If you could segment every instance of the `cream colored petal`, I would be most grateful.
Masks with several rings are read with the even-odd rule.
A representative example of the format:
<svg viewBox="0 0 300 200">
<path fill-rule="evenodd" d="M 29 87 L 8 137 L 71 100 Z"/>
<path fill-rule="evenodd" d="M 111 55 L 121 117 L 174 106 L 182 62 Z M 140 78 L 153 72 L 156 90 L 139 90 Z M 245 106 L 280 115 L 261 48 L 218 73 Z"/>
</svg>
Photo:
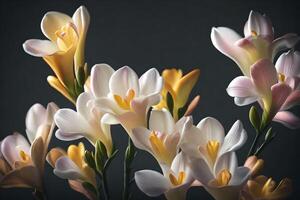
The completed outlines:
<svg viewBox="0 0 300 200">
<path fill-rule="evenodd" d="M 51 149 L 47 155 L 46 159 L 49 164 L 54 168 L 55 166 L 55 164 L 57 160 L 58 159 L 62 156 L 66 156 L 66 152 L 63 149 L 59 148 L 54 148 L 52 149 Z"/>
</svg>

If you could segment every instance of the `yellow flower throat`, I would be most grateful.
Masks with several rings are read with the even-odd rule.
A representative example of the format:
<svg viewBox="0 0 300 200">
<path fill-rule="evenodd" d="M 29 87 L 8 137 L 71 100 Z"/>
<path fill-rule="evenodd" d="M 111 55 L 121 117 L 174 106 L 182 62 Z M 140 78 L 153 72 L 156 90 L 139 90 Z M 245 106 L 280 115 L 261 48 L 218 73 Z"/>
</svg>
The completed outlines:
<svg viewBox="0 0 300 200">
<path fill-rule="evenodd" d="M 175 186 L 181 185 L 185 179 L 186 175 L 184 171 L 180 171 L 178 175 L 178 177 L 175 177 L 171 172 L 169 175 L 170 182 Z"/>
<path fill-rule="evenodd" d="M 125 110 L 131 110 L 131 101 L 134 99 L 135 95 L 135 91 L 133 89 L 129 89 L 125 97 L 123 99 L 121 96 L 117 95 L 113 95 L 114 99 L 118 105 L 120 107 Z"/>
</svg>

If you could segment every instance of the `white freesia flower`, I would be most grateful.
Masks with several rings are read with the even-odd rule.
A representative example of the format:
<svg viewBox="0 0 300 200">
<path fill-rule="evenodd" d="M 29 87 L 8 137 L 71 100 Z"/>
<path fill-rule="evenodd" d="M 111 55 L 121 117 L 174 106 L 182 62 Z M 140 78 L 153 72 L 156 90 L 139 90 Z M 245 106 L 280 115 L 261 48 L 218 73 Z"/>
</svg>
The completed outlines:
<svg viewBox="0 0 300 200">
<path fill-rule="evenodd" d="M 237 168 L 237 160 L 234 151 L 240 148 L 245 143 L 247 136 L 242 124 L 240 121 L 236 121 L 226 136 L 225 135 L 223 126 L 216 119 L 208 117 L 200 121 L 200 123 L 196 126 L 193 125 L 192 118 L 189 118 L 189 121 L 184 126 L 182 140 L 180 146 L 182 150 L 188 158 L 191 170 L 195 178 L 200 182 L 201 182 L 208 192 L 214 196 L 218 200 L 237 199 L 238 192 L 247 179 L 249 168 Z"/>
<path fill-rule="evenodd" d="M 56 132 L 56 137 L 61 140 L 69 141 L 78 139 L 84 137 L 90 141 L 94 146 L 98 139 L 105 145 L 109 156 L 112 152 L 113 145 L 112 141 L 110 129 L 110 125 L 105 124 L 100 122 L 104 114 L 87 103 L 93 98 L 91 94 L 84 92 L 78 98 L 76 102 L 76 111 L 69 109 L 62 109 L 58 110 L 54 117 L 55 122 L 59 129 Z"/>
<path fill-rule="evenodd" d="M 106 113 L 102 119 L 103 122 L 110 124 L 121 124 L 130 135 L 132 129 L 138 127 L 142 126 L 146 127 L 147 123 L 147 113 L 150 107 L 159 103 L 160 99 L 160 94 L 163 84 L 163 80 L 156 69 L 152 68 L 146 72 L 139 78 L 135 72 L 129 67 L 125 66 L 115 71 L 109 66 L 105 64 L 99 64 L 92 67 L 91 78 L 91 91 L 95 98 L 92 102 L 98 109 L 105 113 Z"/>
<path fill-rule="evenodd" d="M 161 165 L 165 165 L 169 168 L 171 164 L 179 149 L 178 145 L 180 140 L 181 136 L 182 129 L 187 118 L 185 117 L 181 118 L 179 121 L 175 122 L 172 116 L 168 110 L 163 109 L 161 110 L 152 110 L 150 114 L 149 123 L 149 129 L 142 127 L 137 128 L 133 129 L 132 133 L 131 138 L 136 147 L 147 151 L 153 155 Z"/>
<path fill-rule="evenodd" d="M 164 194 L 168 200 L 185 200 L 186 196 L 186 192 L 193 182 L 194 180 L 192 176 L 190 170 L 186 164 L 185 159 L 182 153 L 179 153 L 174 159 L 171 166 L 168 171 L 166 171 L 162 174 L 156 171 L 150 170 L 143 170 L 135 172 L 135 181 L 140 190 L 149 196 L 154 197 L 159 195 Z"/>
<path fill-rule="evenodd" d="M 287 34 L 281 37 L 274 40 L 274 34 L 272 25 L 268 17 L 265 16 L 253 11 L 251 11 L 247 22 L 244 27 L 244 33 L 245 37 L 243 38 L 233 30 L 229 28 L 223 27 L 212 28 L 211 37 L 212 42 L 215 47 L 221 52 L 225 55 L 232 59 L 239 67 L 245 76 L 250 76 L 250 66 L 254 64 L 257 61 L 264 58 L 271 60 L 276 56 L 279 51 L 289 48 L 291 48 L 299 41 L 299 37 L 295 34 Z"/>
<path fill-rule="evenodd" d="M 43 191 L 42 181 L 44 170 L 44 166 L 48 147 L 55 125 L 53 121 L 53 116 L 58 108 L 54 103 L 49 103 L 46 110 L 41 104 L 34 104 L 29 110 L 26 117 L 26 129 L 28 141 L 23 135 L 16 133 L 8 136 L 2 140 L 0 148 L 1 153 L 0 160 L 0 171 L 3 175 L 0 179 L 0 187 L 28 187 L 35 188 L 40 191 Z"/>
<path fill-rule="evenodd" d="M 244 76 L 240 76 L 231 81 L 227 89 L 228 94 L 234 98 L 236 104 L 240 106 L 247 105 L 252 103 L 258 101 L 265 112 L 266 116 L 265 123 L 269 123 L 272 119 L 290 128 L 300 128 L 300 119 L 292 113 L 287 110 L 300 103 L 300 53 L 296 51 L 289 51 L 289 52 L 282 54 L 278 59 L 275 65 L 267 59 L 263 59 L 255 63 L 251 68 L 250 77 Z"/>
</svg>

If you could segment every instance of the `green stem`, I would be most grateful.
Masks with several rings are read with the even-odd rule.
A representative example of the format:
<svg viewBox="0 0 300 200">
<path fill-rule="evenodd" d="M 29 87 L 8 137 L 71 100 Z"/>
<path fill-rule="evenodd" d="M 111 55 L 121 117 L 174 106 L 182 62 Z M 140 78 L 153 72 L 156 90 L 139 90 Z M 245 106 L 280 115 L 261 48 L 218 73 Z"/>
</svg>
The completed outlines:
<svg viewBox="0 0 300 200">
<path fill-rule="evenodd" d="M 130 183 L 131 165 L 132 163 L 136 153 L 136 150 L 134 145 L 130 138 L 129 137 L 128 144 L 128 145 L 126 149 L 124 161 L 124 171 L 123 188 L 123 200 L 129 200 L 130 194 L 130 190 L 129 192 L 130 187 Z"/>
<path fill-rule="evenodd" d="M 265 148 L 273 139 L 269 140 L 265 140 L 262 144 L 256 151 L 254 154 L 256 156 L 258 156 Z"/>
<path fill-rule="evenodd" d="M 102 184 L 104 197 L 105 200 L 109 200 L 110 198 L 109 193 L 107 180 L 106 169 L 104 169 L 103 172 L 101 182 L 102 180 Z"/>
<path fill-rule="evenodd" d="M 257 145 L 257 144 L 259 140 L 260 134 L 261 136 L 260 131 L 256 130 L 256 135 L 250 149 L 248 153 L 248 156 L 247 157 L 251 156 L 252 155 L 253 155 L 254 150 Z"/>
<path fill-rule="evenodd" d="M 32 192 L 32 193 L 35 199 L 38 200 L 46 200 L 47 198 L 45 193 L 36 189 Z"/>
</svg>

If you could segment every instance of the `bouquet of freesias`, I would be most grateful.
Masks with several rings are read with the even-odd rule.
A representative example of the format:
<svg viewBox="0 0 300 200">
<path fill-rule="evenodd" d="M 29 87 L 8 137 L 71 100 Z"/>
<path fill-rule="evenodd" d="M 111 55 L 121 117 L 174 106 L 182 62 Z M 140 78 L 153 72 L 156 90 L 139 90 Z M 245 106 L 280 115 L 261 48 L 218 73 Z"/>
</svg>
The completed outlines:
<svg viewBox="0 0 300 200">
<path fill-rule="evenodd" d="M 191 97 L 190 93 L 197 82 L 201 71 L 197 68 L 185 74 L 179 69 L 165 69 L 161 74 L 153 67 L 139 77 L 134 70 L 127 66 L 117 69 L 105 64 L 95 64 L 90 71 L 85 60 L 85 45 L 90 19 L 87 9 L 82 6 L 71 16 L 58 12 L 47 12 L 41 22 L 41 29 L 47 40 L 28 39 L 23 45 L 25 52 L 33 56 L 43 58 L 55 73 L 46 79 L 50 85 L 75 105 L 75 109 L 67 108 L 58 108 L 55 103 L 49 103 L 46 107 L 35 103 L 29 110 L 26 117 L 26 137 L 19 133 L 14 133 L 2 139 L 0 145 L 0 187 L 5 188 L 19 187 L 32 188 L 34 196 L 38 199 L 46 199 L 45 186 L 43 179 L 45 164 L 50 164 L 53 168 L 53 173 L 60 178 L 67 180 L 71 188 L 91 200 L 98 199 L 111 200 L 107 180 L 111 177 L 107 170 L 119 152 L 112 139 L 110 127 L 119 123 L 129 135 L 128 145 L 124 154 L 124 175 L 122 184 L 123 190 L 123 200 L 127 200 L 134 197 L 130 187 L 133 183 L 148 196 L 155 197 L 163 194 L 169 200 L 184 200 L 190 187 L 203 187 L 215 200 L 273 200 L 286 199 L 291 193 L 291 181 L 285 177 L 278 183 L 260 173 L 264 163 L 260 156 L 261 152 L 269 145 L 276 136 L 275 131 L 271 128 L 273 121 L 292 129 L 300 127 L 300 119 L 288 110 L 300 102 L 300 53 L 292 49 L 300 38 L 295 34 L 288 34 L 275 39 L 272 24 L 267 16 L 251 11 L 244 28 L 244 38 L 233 30 L 225 27 L 213 27 L 211 33 L 212 43 L 219 51 L 233 60 L 238 66 L 242 74 L 231 81 L 227 88 L 227 93 L 234 98 L 234 103 L 239 107 L 257 102 L 256 106 L 252 106 L 249 112 L 249 118 L 256 135 L 248 154 L 243 163 L 238 163 L 236 152 L 247 141 L 247 133 L 241 121 L 237 120 L 227 132 L 216 118 L 208 117 L 194 123 L 192 114 L 200 100 L 200 96 Z M 155 158 L 162 171 L 145 170 L 133 171 L 132 164 L 138 150 L 147 151 Z M 54 129 L 54 136 L 63 141 L 70 141 L 86 138 L 95 148 L 87 150 L 82 142 L 71 145 L 66 149 L 58 148 L 48 149 Z"/>
</svg>

